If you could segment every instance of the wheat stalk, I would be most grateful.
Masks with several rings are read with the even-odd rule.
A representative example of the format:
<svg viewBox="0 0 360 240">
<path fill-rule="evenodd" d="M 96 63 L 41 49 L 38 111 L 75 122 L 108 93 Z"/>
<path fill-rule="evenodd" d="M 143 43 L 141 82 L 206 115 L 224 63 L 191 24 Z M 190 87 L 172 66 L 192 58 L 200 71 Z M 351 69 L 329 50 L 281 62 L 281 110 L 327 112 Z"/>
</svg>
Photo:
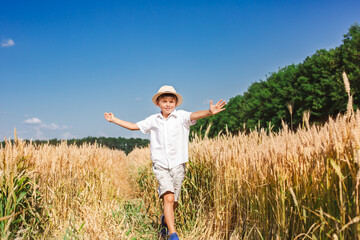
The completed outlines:
<svg viewBox="0 0 360 240">
<path fill-rule="evenodd" d="M 345 71 L 343 71 L 342 74 L 344 84 L 345 88 L 346 93 L 347 91 L 348 96 L 350 96 L 350 83 L 348 79 L 347 75 Z"/>
</svg>

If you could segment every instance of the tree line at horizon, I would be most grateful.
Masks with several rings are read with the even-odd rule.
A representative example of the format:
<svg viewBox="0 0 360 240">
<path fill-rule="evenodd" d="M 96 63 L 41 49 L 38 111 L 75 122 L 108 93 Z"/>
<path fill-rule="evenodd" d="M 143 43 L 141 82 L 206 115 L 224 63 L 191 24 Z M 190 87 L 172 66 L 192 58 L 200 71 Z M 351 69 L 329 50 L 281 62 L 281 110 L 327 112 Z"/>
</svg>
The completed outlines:
<svg viewBox="0 0 360 240">
<path fill-rule="evenodd" d="M 353 106 L 355 109 L 359 107 L 360 99 L 360 26 L 356 23 L 349 28 L 342 41 L 341 45 L 333 49 L 327 50 L 323 49 L 319 50 L 313 55 L 306 58 L 302 63 L 290 65 L 280 69 L 276 72 L 270 73 L 266 80 L 252 83 L 246 92 L 241 95 L 237 95 L 229 100 L 225 111 L 211 117 L 198 120 L 198 123 L 191 128 L 192 131 L 203 136 L 210 123 L 211 127 L 208 132 L 208 137 L 213 137 L 226 130 L 231 133 L 236 134 L 240 131 L 249 131 L 259 128 L 264 128 L 268 130 L 277 131 L 282 127 L 282 120 L 294 130 L 303 123 L 303 117 L 304 113 L 310 113 L 310 123 L 323 123 L 330 117 L 335 117 L 340 113 L 346 112 L 348 96 L 345 90 L 342 77 L 343 70 L 347 73 L 351 88 L 351 93 L 354 97 Z"/>
<path fill-rule="evenodd" d="M 131 152 L 134 148 L 138 148 L 147 147 L 150 141 L 147 139 L 138 138 L 108 137 L 91 137 L 89 136 L 84 138 L 78 139 L 70 139 L 66 140 L 67 144 L 70 145 L 76 144 L 74 145 L 80 146 L 84 144 L 96 144 L 107 147 L 111 149 L 115 149 L 123 151 L 127 154 Z M 56 145 L 60 144 L 63 140 L 55 138 L 48 140 L 31 140 L 32 144 L 39 145 L 43 144 Z M 5 146 L 5 141 L 0 142 L 0 146 Z M 29 144 L 30 140 L 23 140 Z"/>
</svg>

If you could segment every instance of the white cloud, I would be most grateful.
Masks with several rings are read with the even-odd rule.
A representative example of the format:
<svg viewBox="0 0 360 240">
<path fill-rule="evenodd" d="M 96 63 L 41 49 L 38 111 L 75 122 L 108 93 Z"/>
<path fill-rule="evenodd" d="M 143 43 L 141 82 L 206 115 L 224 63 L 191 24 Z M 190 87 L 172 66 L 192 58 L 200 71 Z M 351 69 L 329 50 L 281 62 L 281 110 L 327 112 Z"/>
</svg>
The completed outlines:
<svg viewBox="0 0 360 240">
<path fill-rule="evenodd" d="M 68 129 L 68 126 L 64 125 L 60 126 L 54 123 L 50 123 L 52 124 L 44 124 L 40 125 L 40 127 L 53 130 L 59 130 Z"/>
<path fill-rule="evenodd" d="M 57 124 L 53 123 L 49 124 L 44 123 L 38 126 L 41 127 L 39 128 L 54 130 L 59 130 L 68 129 L 68 126 L 64 125 L 60 126 Z"/>
<path fill-rule="evenodd" d="M 137 96 L 136 101 L 141 101 L 143 99 L 139 97 L 138 98 Z"/>
<path fill-rule="evenodd" d="M 69 132 L 65 132 L 67 133 L 63 133 L 61 137 L 61 139 L 74 139 L 77 137 L 73 135 Z"/>
<path fill-rule="evenodd" d="M 47 129 L 56 130 L 61 129 L 59 125 L 55 124 L 56 123 L 47 124 L 43 123 L 45 124 L 41 124 L 39 127 Z"/>
<path fill-rule="evenodd" d="M 39 119 L 35 117 L 28 119 L 24 121 L 25 124 L 32 125 L 38 125 L 42 123 L 43 122 Z"/>
<path fill-rule="evenodd" d="M 68 129 L 68 126 L 64 125 L 60 126 L 57 124 L 53 123 L 47 124 L 48 123 L 43 123 L 39 118 L 35 117 L 31 118 L 30 118 L 24 121 L 25 124 L 30 125 L 37 125 L 38 128 L 54 130 Z"/>
<path fill-rule="evenodd" d="M 3 41 L 2 39 L 1 46 L 2 47 L 11 47 L 15 45 L 15 44 L 14 40 L 10 39 L 4 39 Z"/>
<path fill-rule="evenodd" d="M 35 139 L 44 140 L 45 138 L 42 131 L 41 130 L 37 125 L 35 128 L 34 126 L 35 132 Z"/>
<path fill-rule="evenodd" d="M 31 138 L 39 139 L 40 140 L 54 138 L 49 136 L 54 136 L 54 133 L 57 139 L 60 135 L 60 137 L 64 139 L 75 138 L 72 134 L 68 132 L 64 132 L 63 130 L 69 129 L 71 128 L 65 125 L 61 125 L 54 123 L 46 123 L 36 117 L 26 119 L 23 123 L 30 126 L 30 131 L 34 134 L 29 134 L 32 135 Z"/>
</svg>

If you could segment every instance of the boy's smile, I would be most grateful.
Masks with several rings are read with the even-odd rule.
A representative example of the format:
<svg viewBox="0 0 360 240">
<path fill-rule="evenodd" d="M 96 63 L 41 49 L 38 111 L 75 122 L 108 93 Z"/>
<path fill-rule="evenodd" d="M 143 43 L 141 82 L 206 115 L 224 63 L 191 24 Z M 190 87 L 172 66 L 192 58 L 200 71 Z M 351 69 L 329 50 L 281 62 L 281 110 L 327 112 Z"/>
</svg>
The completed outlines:
<svg viewBox="0 0 360 240">
<path fill-rule="evenodd" d="M 163 117 L 166 118 L 175 110 L 176 103 L 176 99 L 173 97 L 163 97 L 158 99 L 158 105 L 161 110 Z"/>
</svg>

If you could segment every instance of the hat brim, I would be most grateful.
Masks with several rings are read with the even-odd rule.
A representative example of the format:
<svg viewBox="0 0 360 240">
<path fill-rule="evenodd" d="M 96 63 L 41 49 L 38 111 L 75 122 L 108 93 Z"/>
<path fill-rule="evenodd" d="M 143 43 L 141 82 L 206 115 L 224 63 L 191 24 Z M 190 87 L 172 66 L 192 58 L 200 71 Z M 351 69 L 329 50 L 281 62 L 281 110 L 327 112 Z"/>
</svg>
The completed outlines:
<svg viewBox="0 0 360 240">
<path fill-rule="evenodd" d="M 160 95 L 167 94 L 172 94 L 176 96 L 177 96 L 177 102 L 176 107 L 180 106 L 182 104 L 183 100 L 182 96 L 180 94 L 172 92 L 168 91 L 170 92 L 162 92 L 155 94 L 152 98 L 152 102 L 157 106 L 158 106 L 157 101 L 157 100 Z"/>
</svg>

